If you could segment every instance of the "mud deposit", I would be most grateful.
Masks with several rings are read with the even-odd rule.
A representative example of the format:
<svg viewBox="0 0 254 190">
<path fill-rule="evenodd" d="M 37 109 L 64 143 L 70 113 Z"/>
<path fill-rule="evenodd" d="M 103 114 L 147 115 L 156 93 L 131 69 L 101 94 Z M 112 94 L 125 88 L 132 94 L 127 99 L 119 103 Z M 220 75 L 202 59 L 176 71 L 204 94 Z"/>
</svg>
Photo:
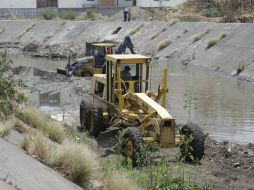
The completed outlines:
<svg viewBox="0 0 254 190">
<path fill-rule="evenodd" d="M 214 189 L 246 189 L 250 190 L 254 189 L 254 144 L 242 145 L 231 143 L 225 141 L 221 143 L 215 141 L 208 138 L 206 142 L 205 156 L 201 163 L 203 164 L 200 167 L 206 168 L 215 178 Z"/>
</svg>

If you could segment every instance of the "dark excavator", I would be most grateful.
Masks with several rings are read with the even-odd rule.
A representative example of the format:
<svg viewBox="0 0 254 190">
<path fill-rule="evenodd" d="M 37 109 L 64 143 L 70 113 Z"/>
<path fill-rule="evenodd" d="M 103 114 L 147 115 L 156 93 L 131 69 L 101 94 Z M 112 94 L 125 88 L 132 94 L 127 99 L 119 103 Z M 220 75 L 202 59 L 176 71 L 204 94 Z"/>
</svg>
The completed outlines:
<svg viewBox="0 0 254 190">
<path fill-rule="evenodd" d="M 113 41 L 106 40 L 101 42 L 94 42 L 86 43 L 86 48 L 85 57 L 80 58 L 76 59 L 71 65 L 70 56 L 69 57 L 67 66 L 63 69 L 57 69 L 57 73 L 65 75 L 69 77 L 73 76 L 72 75 L 76 76 L 87 77 L 92 76 L 95 74 L 100 74 L 105 73 L 105 59 L 106 55 L 113 54 L 135 54 L 134 46 L 129 36 L 126 36 L 121 43 L 117 43 Z"/>
</svg>

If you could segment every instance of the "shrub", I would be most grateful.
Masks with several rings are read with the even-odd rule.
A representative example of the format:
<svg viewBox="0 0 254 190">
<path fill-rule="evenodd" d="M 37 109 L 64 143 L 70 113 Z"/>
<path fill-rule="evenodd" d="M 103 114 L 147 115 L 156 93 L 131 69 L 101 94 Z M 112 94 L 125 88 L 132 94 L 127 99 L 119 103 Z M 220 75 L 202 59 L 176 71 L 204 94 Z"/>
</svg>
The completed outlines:
<svg viewBox="0 0 254 190">
<path fill-rule="evenodd" d="M 59 16 L 63 19 L 68 20 L 74 20 L 76 17 L 77 16 L 75 12 L 70 10 L 69 11 L 65 11 Z"/>
<path fill-rule="evenodd" d="M 12 60 L 11 60 L 7 57 L 7 53 L 5 51 L 5 54 L 1 55 L 0 56 L 0 112 L 2 112 L 5 117 L 14 113 L 17 113 L 18 108 L 18 104 L 20 104 L 26 101 L 26 99 L 24 95 L 20 93 L 16 90 L 16 85 L 6 74 L 5 76 L 5 72 L 10 64 L 12 64 Z"/>
<path fill-rule="evenodd" d="M 219 40 L 217 39 L 213 39 L 209 41 L 206 47 L 206 49 L 208 49 L 217 44 Z"/>
<path fill-rule="evenodd" d="M 169 46 L 172 42 L 172 41 L 168 39 L 160 43 L 160 44 L 158 48 L 159 51 Z"/>
<path fill-rule="evenodd" d="M 42 14 L 44 19 L 47 20 L 51 20 L 55 18 L 56 17 L 56 13 L 52 10 L 45 10 Z"/>
<path fill-rule="evenodd" d="M 206 8 L 208 9 L 204 9 L 201 11 L 201 15 L 203 16 L 210 17 L 220 17 L 221 15 L 221 13 L 215 8 Z"/>
</svg>

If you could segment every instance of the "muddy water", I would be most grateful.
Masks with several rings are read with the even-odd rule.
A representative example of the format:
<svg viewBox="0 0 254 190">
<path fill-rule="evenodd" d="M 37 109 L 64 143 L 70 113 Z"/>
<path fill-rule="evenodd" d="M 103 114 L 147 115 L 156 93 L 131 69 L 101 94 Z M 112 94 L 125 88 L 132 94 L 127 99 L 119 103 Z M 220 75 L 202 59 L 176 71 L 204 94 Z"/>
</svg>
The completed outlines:
<svg viewBox="0 0 254 190">
<path fill-rule="evenodd" d="M 152 71 L 152 87 L 155 89 L 162 75 L 164 67 L 168 67 L 170 73 L 168 77 L 169 85 L 168 110 L 176 119 L 178 123 L 185 123 L 189 119 L 188 112 L 184 107 L 186 98 L 184 95 L 186 91 L 193 89 L 194 94 L 191 97 L 196 99 L 196 103 L 192 107 L 190 114 L 190 120 L 195 122 L 204 128 L 205 132 L 209 133 L 213 137 L 219 140 L 228 140 L 243 143 L 254 143 L 254 85 L 248 83 L 235 80 L 230 77 L 226 77 L 212 72 L 193 67 L 166 63 L 154 63 Z M 38 93 L 35 95 L 30 96 L 39 105 L 44 106 L 45 111 L 51 111 L 59 107 L 63 108 L 75 99 L 74 103 L 77 110 L 80 97 L 75 96 L 75 92 L 71 90 L 67 91 L 61 91 L 58 93 L 44 94 Z M 22 65 L 23 66 L 30 66 L 49 71 L 56 71 L 56 67 L 64 67 L 66 60 L 59 60 L 37 59 L 17 54 L 13 56 L 14 62 L 14 66 Z M 60 100 L 64 92 L 70 93 L 63 97 L 64 101 Z M 51 101 L 47 98 L 52 95 L 52 99 Z M 75 116 L 78 117 L 78 111 L 76 110 Z M 45 101 L 47 106 L 45 109 Z"/>
</svg>

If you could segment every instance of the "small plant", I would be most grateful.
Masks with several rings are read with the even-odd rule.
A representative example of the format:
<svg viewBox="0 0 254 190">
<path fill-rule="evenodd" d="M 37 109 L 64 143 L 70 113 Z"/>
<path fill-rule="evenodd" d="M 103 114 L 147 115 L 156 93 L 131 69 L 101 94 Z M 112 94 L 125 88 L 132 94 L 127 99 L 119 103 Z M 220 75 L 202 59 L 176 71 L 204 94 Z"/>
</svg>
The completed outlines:
<svg viewBox="0 0 254 190">
<path fill-rule="evenodd" d="M 215 8 L 205 8 L 207 9 L 203 9 L 201 12 L 201 15 L 207 17 L 220 17 L 221 15 L 221 13 Z"/>
<path fill-rule="evenodd" d="M 243 72 L 246 66 L 245 63 L 240 62 L 237 66 L 236 71 L 237 72 L 233 75 L 235 76 L 239 75 L 242 71 Z"/>
<path fill-rule="evenodd" d="M 195 94 L 193 88 L 191 89 L 189 91 L 189 89 L 185 91 L 184 95 L 185 99 L 185 102 L 184 109 L 187 110 L 188 114 L 188 124 L 190 121 L 191 111 L 198 108 L 196 107 L 197 103 L 197 99 L 195 98 Z"/>
<path fill-rule="evenodd" d="M 188 32 L 187 28 L 186 30 L 185 28 L 183 32 L 184 34 Z"/>
<path fill-rule="evenodd" d="M 174 20 L 170 23 L 170 26 L 172 26 L 176 24 L 177 22 L 178 21 Z"/>
<path fill-rule="evenodd" d="M 131 29 L 130 35 L 134 35 L 135 34 L 139 31 L 140 31 L 140 29 L 145 25 L 143 24 L 142 24 L 136 28 L 132 30 Z"/>
<path fill-rule="evenodd" d="M 47 20 L 51 20 L 55 18 L 56 17 L 56 13 L 52 10 L 48 10 L 50 9 L 46 10 L 42 13 L 44 19 Z"/>
<path fill-rule="evenodd" d="M 164 28 L 163 29 L 156 33 L 152 35 L 150 39 L 152 40 L 153 39 L 157 38 L 159 35 L 167 30 L 168 29 Z"/>
<path fill-rule="evenodd" d="M 226 38 L 228 34 L 226 33 L 221 33 L 220 38 L 221 39 L 225 38 L 225 36 Z"/>
<path fill-rule="evenodd" d="M 45 43 L 52 38 L 52 35 L 48 35 L 50 36 L 46 36 L 43 41 Z"/>
<path fill-rule="evenodd" d="M 66 11 L 64 11 L 60 16 L 60 18 L 67 20 L 74 20 L 76 17 L 77 16 L 75 12 L 70 10 Z"/>
<path fill-rule="evenodd" d="M 172 45 L 172 41 L 168 39 L 166 40 L 165 40 L 162 42 L 160 44 L 158 48 L 158 51 L 160 51 L 164 49 L 170 45 L 171 43 Z"/>
<path fill-rule="evenodd" d="M 202 38 L 208 34 L 210 34 L 208 33 L 212 30 L 208 29 L 205 31 L 205 32 L 198 35 L 194 37 L 193 42 L 194 43 L 198 41 Z"/>
<path fill-rule="evenodd" d="M 206 49 L 208 49 L 212 47 L 217 44 L 219 40 L 217 39 L 213 39 L 209 41 L 206 47 Z"/>
<path fill-rule="evenodd" d="M 176 39 L 177 37 L 177 39 L 181 38 L 181 35 L 177 35 Z"/>
</svg>

